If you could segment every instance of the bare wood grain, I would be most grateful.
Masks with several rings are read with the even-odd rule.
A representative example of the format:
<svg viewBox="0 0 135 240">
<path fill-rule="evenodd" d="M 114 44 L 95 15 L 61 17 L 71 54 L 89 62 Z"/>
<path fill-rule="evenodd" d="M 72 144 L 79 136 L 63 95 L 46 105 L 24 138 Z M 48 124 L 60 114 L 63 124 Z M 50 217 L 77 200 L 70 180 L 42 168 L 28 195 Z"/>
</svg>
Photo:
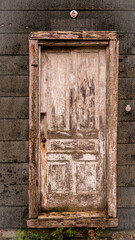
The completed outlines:
<svg viewBox="0 0 135 240">
<path fill-rule="evenodd" d="M 38 41 L 36 41 L 30 40 L 30 63 L 29 61 L 30 67 L 30 83 L 29 81 L 30 89 L 30 93 L 29 91 L 30 96 L 29 107 L 30 108 L 29 115 L 29 217 L 32 218 L 36 218 L 38 214 L 38 138 L 39 140 L 38 131 L 38 120 L 39 122 L 38 105 L 39 100 L 38 97 L 39 90 L 38 81 Z"/>
<path fill-rule="evenodd" d="M 111 32 L 97 31 L 99 32 L 91 31 L 85 31 L 79 32 L 65 31 L 67 32 L 59 31 L 48 31 L 44 32 L 40 31 L 41 32 L 33 32 L 30 34 L 30 38 L 33 39 L 50 39 L 48 40 L 54 39 L 61 40 L 59 39 L 72 40 L 103 40 L 101 41 L 105 40 L 116 39 L 116 33 L 114 32 L 109 33 Z"/>
<path fill-rule="evenodd" d="M 81 218 L 77 218 L 77 217 L 74 219 L 65 219 L 67 218 L 60 219 L 44 220 L 32 219 L 27 221 L 27 226 L 30 228 L 49 228 L 66 227 L 86 227 L 91 228 L 100 226 L 109 227 L 114 227 L 118 226 L 118 219 L 116 218 Z"/>
<path fill-rule="evenodd" d="M 39 40 L 39 45 L 44 46 L 104 46 L 108 45 L 108 41 L 95 41 L 97 40 L 93 41 L 83 41 L 79 40 L 81 41 L 75 40 L 77 41 L 71 41 L 65 40 L 64 42 L 60 41 L 48 41 L 50 42 L 43 40 Z"/>
<path fill-rule="evenodd" d="M 118 91 L 118 42 L 116 41 L 110 41 L 109 50 L 109 75 L 108 98 L 108 105 L 109 103 L 108 112 L 108 134 L 107 139 L 108 143 L 108 147 L 107 152 L 108 150 L 107 169 L 107 184 L 108 204 L 108 215 L 114 217 L 116 217 L 116 173 L 117 153 L 117 105 L 118 99 L 117 101 Z"/>
<path fill-rule="evenodd" d="M 72 219 L 79 218 L 77 219 L 82 218 L 95 218 L 106 217 L 105 211 L 89 211 L 87 212 L 77 211 L 75 212 L 64 212 L 58 213 L 60 212 L 56 212 L 44 213 L 46 212 L 41 213 L 38 217 L 39 220 L 43 220 L 44 218 L 44 220 L 49 219 L 47 220 L 51 219 L 49 220 L 56 219 Z"/>
<path fill-rule="evenodd" d="M 76 131 L 48 131 L 47 133 L 49 140 L 50 138 L 55 139 L 60 139 L 64 138 L 66 139 L 71 138 L 75 139 L 73 138 L 78 139 L 78 138 L 91 139 L 97 139 L 98 137 L 98 132 L 95 128 L 95 130 L 89 131 L 85 132 L 87 131 L 78 131 L 80 130 Z"/>
</svg>

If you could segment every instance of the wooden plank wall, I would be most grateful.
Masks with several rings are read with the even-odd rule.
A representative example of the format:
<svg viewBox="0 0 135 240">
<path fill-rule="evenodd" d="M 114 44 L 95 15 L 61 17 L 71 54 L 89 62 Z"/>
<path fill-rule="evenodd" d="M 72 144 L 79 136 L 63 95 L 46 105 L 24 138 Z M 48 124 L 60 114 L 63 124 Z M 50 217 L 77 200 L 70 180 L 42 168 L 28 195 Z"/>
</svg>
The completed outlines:
<svg viewBox="0 0 135 240">
<path fill-rule="evenodd" d="M 118 207 L 119 226 L 118 229 L 122 230 L 135 228 L 135 139 L 135 0 L 121 0 L 117 1 L 107 0 L 59 0 L 55 1 L 35 0 L 31 1 L 25 0 L 1 0 L 0 5 L 0 98 L 1 109 L 0 114 L 0 150 L 1 154 L 0 161 L 0 217 L 0 228 L 11 228 L 26 227 L 28 200 L 27 194 L 28 188 L 28 56 L 28 40 L 30 31 L 49 31 L 53 30 L 74 31 L 92 30 L 101 31 L 117 31 L 120 44 L 119 77 L 119 102 L 118 137 Z M 79 12 L 77 19 L 70 18 L 70 10 L 75 9 Z M 124 109 L 126 104 L 130 104 L 132 108 L 131 114 L 126 114 Z"/>
</svg>

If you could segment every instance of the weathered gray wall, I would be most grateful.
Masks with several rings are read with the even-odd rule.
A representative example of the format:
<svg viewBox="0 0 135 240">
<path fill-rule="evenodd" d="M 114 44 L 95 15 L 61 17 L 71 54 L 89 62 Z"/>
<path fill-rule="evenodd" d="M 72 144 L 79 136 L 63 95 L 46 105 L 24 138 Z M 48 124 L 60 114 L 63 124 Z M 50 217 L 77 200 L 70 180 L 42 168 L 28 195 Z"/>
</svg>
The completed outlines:
<svg viewBox="0 0 135 240">
<path fill-rule="evenodd" d="M 51 0 L 0 0 L 0 72 L 0 103 L 1 107 L 0 114 L 0 210 L 0 228 L 13 228 L 26 227 L 28 200 L 27 192 L 28 190 L 28 67 L 28 40 L 30 31 L 47 30 L 61 30 L 66 31 L 70 30 L 74 31 L 89 30 L 100 30 L 117 31 L 120 42 L 119 81 L 119 111 L 118 134 L 118 211 L 119 225 L 118 229 L 135 229 L 135 0 Z M 77 19 L 71 19 L 69 13 L 72 9 L 78 10 L 79 14 Z M 130 104 L 133 109 L 130 115 L 125 114 L 124 108 L 126 104 Z"/>
</svg>

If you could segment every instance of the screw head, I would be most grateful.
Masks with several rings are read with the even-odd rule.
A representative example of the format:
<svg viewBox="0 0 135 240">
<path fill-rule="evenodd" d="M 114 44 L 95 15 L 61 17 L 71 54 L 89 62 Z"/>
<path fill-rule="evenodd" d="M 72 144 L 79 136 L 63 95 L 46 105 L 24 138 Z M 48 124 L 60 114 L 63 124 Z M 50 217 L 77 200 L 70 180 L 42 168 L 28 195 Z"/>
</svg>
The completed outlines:
<svg viewBox="0 0 135 240">
<path fill-rule="evenodd" d="M 78 16 L 78 12 L 76 10 L 72 10 L 70 13 L 70 15 L 72 18 L 76 18 Z"/>
</svg>

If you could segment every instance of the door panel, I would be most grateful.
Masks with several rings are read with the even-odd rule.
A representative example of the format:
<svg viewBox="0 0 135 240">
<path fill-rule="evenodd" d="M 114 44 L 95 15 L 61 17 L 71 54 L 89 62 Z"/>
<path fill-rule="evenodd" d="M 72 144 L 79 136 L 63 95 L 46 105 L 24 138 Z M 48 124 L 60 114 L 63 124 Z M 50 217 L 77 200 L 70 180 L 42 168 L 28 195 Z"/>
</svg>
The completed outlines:
<svg viewBox="0 0 135 240">
<path fill-rule="evenodd" d="M 84 150 L 95 151 L 97 150 L 98 152 L 98 140 L 92 139 L 91 140 L 87 139 L 86 139 L 84 143 L 84 139 L 70 139 L 72 140 L 66 139 L 61 139 L 57 140 L 52 139 L 48 139 L 48 150 L 51 151 L 61 151 L 65 150 L 66 151 L 81 150 L 86 151 Z"/>
<path fill-rule="evenodd" d="M 57 48 L 43 49 L 42 51 L 40 79 L 40 109 L 41 115 L 40 132 L 41 140 L 43 137 L 48 140 L 44 143 L 41 141 L 40 148 L 41 156 L 40 155 L 41 167 L 41 205 L 43 210 L 61 209 L 74 210 L 104 210 L 106 205 L 105 199 L 106 191 L 106 173 L 105 171 L 106 159 L 106 73 L 105 48 L 79 47 L 67 47 Z"/>
</svg>

